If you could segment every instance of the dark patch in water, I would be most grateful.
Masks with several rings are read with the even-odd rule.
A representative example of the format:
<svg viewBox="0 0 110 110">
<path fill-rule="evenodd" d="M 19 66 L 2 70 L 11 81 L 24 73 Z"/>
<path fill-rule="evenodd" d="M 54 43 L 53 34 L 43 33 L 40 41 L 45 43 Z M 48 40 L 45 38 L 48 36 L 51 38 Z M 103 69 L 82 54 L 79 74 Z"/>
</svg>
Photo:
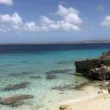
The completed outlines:
<svg viewBox="0 0 110 110">
<path fill-rule="evenodd" d="M 41 79 L 43 77 L 39 76 L 30 76 L 30 78 L 35 79 Z"/>
<path fill-rule="evenodd" d="M 23 75 L 33 74 L 35 72 L 29 71 L 26 72 L 16 73 L 7 74 L 9 75 L 7 76 L 17 77 Z"/>
<path fill-rule="evenodd" d="M 21 74 L 18 74 L 14 73 L 16 74 L 12 73 L 7 75 L 9 76 L 16 77 L 21 76 Z"/>
<path fill-rule="evenodd" d="M 31 99 L 35 96 L 32 95 L 23 94 L 19 95 L 15 95 L 13 96 L 1 97 L 0 100 L 0 104 L 5 105 L 9 105 L 13 107 L 15 106 L 22 105 L 23 104 L 25 99 Z"/>
<path fill-rule="evenodd" d="M 46 78 L 48 80 L 56 79 L 58 77 L 55 75 L 47 75 Z"/>
<path fill-rule="evenodd" d="M 58 70 L 50 71 L 46 72 L 47 76 L 48 74 L 61 73 L 67 73 L 73 70 L 71 69 L 66 69 L 64 70 Z"/>
<path fill-rule="evenodd" d="M 20 61 L 23 63 L 28 63 L 30 61 Z"/>
<path fill-rule="evenodd" d="M 66 84 L 62 86 L 61 85 L 59 86 L 53 87 L 50 89 L 62 91 L 69 90 L 73 90 L 75 85 L 73 84 Z"/>
<path fill-rule="evenodd" d="M 5 67 L 16 66 L 13 64 L 2 64 L 4 65 L 0 65 L 0 67 Z"/>
<path fill-rule="evenodd" d="M 16 90 L 25 88 L 31 83 L 29 82 L 21 82 L 21 83 L 10 85 L 9 85 L 2 89 L 4 91 Z"/>
<path fill-rule="evenodd" d="M 28 72 L 23 72 L 20 74 L 31 74 L 35 72 L 30 71 L 26 71 Z"/>
<path fill-rule="evenodd" d="M 2 72 L 6 72 L 6 70 L 0 70 Z"/>
<path fill-rule="evenodd" d="M 66 84 L 62 86 L 62 85 L 54 87 L 53 87 L 50 89 L 62 91 L 69 90 L 83 90 L 85 86 L 89 85 L 89 82 L 83 82 L 75 85 L 73 84 Z"/>
<path fill-rule="evenodd" d="M 55 63 L 57 64 L 69 64 L 74 63 L 73 59 L 72 61 L 61 61 Z"/>
</svg>

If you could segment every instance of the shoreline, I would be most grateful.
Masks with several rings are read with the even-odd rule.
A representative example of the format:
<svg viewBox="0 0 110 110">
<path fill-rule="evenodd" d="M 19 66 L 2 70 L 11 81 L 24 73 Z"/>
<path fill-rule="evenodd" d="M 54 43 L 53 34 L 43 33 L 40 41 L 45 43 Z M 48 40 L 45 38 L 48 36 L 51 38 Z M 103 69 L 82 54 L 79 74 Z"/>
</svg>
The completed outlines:
<svg viewBox="0 0 110 110">
<path fill-rule="evenodd" d="M 105 102 L 105 103 L 110 101 L 109 96 L 110 96 L 107 90 L 104 90 L 102 91 L 103 93 L 98 94 L 98 90 L 97 92 L 93 92 L 83 97 L 74 99 L 73 100 L 69 100 L 58 103 L 59 105 L 59 109 L 62 110 L 81 110 L 83 107 L 83 110 L 94 110 L 90 108 L 93 107 L 94 109 L 95 110 L 104 110 L 104 108 L 102 109 L 98 109 L 97 105 L 100 105 L 99 108 L 103 105 L 100 104 L 104 101 L 101 100 L 108 98 L 108 100 L 104 100 Z M 96 104 L 94 107 L 94 103 L 96 103 Z M 110 110 L 108 109 L 107 109 L 105 110 Z M 103 106 L 105 106 L 104 104 Z"/>
</svg>

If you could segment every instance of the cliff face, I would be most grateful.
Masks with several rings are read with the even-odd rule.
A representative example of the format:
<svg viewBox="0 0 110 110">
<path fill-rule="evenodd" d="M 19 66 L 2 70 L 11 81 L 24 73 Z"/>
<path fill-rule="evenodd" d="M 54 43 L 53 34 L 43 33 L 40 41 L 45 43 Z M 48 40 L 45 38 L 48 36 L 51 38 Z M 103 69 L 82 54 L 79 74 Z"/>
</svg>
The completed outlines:
<svg viewBox="0 0 110 110">
<path fill-rule="evenodd" d="M 110 79 L 110 51 L 107 52 L 102 54 L 102 56 L 98 58 L 94 59 L 89 59 L 77 61 L 75 61 L 76 71 L 76 73 L 80 73 L 82 75 L 93 79 L 104 80 Z"/>
</svg>

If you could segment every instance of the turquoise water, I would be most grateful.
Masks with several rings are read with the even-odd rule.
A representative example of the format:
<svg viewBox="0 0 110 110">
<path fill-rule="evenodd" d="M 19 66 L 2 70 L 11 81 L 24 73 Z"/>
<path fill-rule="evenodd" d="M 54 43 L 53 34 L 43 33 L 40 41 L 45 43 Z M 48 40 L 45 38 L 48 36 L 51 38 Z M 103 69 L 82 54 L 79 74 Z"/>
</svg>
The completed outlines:
<svg viewBox="0 0 110 110">
<path fill-rule="evenodd" d="M 74 84 L 82 82 L 88 80 L 84 78 L 76 76 L 73 74 L 75 71 L 74 61 L 77 60 L 88 58 L 93 58 L 98 57 L 100 56 L 102 52 L 110 50 L 110 48 L 105 48 L 101 49 L 92 49 L 78 50 L 50 51 L 41 52 L 25 53 L 8 53 L 0 54 L 0 97 L 7 96 L 9 96 L 19 94 L 32 94 L 35 98 L 25 102 L 23 106 L 19 106 L 14 108 L 4 105 L 0 105 L 0 110 L 20 110 L 18 109 L 27 110 L 35 110 L 35 106 L 37 110 L 37 106 L 40 110 L 55 110 L 51 108 L 55 106 L 55 103 L 72 98 L 74 98 L 74 96 L 77 91 L 75 90 L 64 90 L 66 91 L 53 90 L 52 87 L 61 86 L 62 86 L 66 84 Z M 2 88 L 6 87 L 8 85 L 20 83 L 22 82 L 30 82 L 30 85 L 25 88 L 16 90 L 6 91 L 2 91 Z M 68 69 L 71 70 L 65 73 L 59 73 L 53 74 L 57 77 L 55 79 L 51 79 L 51 80 L 46 78 L 47 74 L 45 73 L 47 72 L 55 70 L 64 70 Z M 29 77 L 34 77 L 36 76 L 41 76 L 41 78 L 31 78 Z M 50 108 L 50 109 L 47 108 L 51 107 Z M 24 74 L 22 73 L 25 72 Z"/>
</svg>

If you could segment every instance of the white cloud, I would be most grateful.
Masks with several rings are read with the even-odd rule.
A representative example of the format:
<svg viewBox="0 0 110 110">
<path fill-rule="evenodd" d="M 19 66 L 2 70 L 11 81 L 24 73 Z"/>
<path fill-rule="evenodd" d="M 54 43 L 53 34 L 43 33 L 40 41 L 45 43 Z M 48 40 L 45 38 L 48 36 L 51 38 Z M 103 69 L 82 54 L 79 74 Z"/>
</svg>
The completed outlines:
<svg viewBox="0 0 110 110">
<path fill-rule="evenodd" d="M 10 15 L 8 14 L 0 15 L 0 22 L 5 23 L 7 23 L 15 25 L 22 25 L 23 24 L 23 20 L 22 19 L 18 14 L 16 11 L 14 14 Z"/>
<path fill-rule="evenodd" d="M 4 27 L 6 26 L 2 24 L 0 26 L 0 32 L 7 32 L 8 30 L 8 32 L 12 30 L 8 27 Z"/>
<path fill-rule="evenodd" d="M 31 31 L 35 32 L 40 30 L 40 29 L 36 24 L 35 22 L 28 22 L 24 24 L 23 29 L 26 31 Z"/>
<path fill-rule="evenodd" d="M 79 11 L 76 9 L 72 7 L 67 8 L 61 5 L 59 5 L 58 8 L 57 14 L 61 16 L 62 16 L 63 21 L 62 19 L 59 24 L 61 29 L 66 30 L 73 30 L 77 31 L 80 30 L 80 27 L 79 27 L 81 23 L 82 25 L 83 21 L 79 16 Z"/>
<path fill-rule="evenodd" d="M 40 25 L 41 32 L 42 30 L 45 31 L 49 31 L 49 30 L 48 26 L 44 25 L 42 25 L 41 27 Z"/>
<path fill-rule="evenodd" d="M 37 25 L 36 22 L 32 21 L 26 22 L 23 21 L 22 16 L 21 18 L 17 12 L 13 13 L 15 14 L 10 15 L 8 14 L 0 15 L 0 22 L 5 24 L 7 23 L 12 29 L 13 30 L 17 31 L 18 32 L 27 31 L 31 32 L 46 31 L 56 30 L 57 32 L 57 30 L 72 31 L 78 31 L 80 30 L 80 26 L 83 22 L 83 21 L 79 16 L 79 11 L 71 7 L 67 8 L 63 7 L 65 6 L 59 5 L 58 8 L 57 14 L 60 18 L 60 20 L 56 19 L 57 20 L 51 20 L 49 17 L 41 15 L 43 16 L 40 17 L 40 21 Z"/>
<path fill-rule="evenodd" d="M 52 20 L 45 16 L 41 16 L 41 24 L 45 24 L 44 25 L 47 31 L 48 30 L 60 30 L 58 29 L 67 31 L 72 30 L 76 31 L 80 30 L 80 23 L 81 25 L 83 21 L 79 16 L 79 11 L 76 9 L 71 7 L 67 8 L 63 7 L 65 6 L 60 5 L 58 6 L 57 15 L 61 16 L 62 19 L 60 20 L 55 20 L 57 21 Z"/>
<path fill-rule="evenodd" d="M 44 24 L 50 24 L 54 23 L 54 21 L 49 19 L 49 18 L 45 16 L 41 16 L 41 23 Z"/>
<path fill-rule="evenodd" d="M 58 8 L 57 14 L 61 16 L 64 16 L 69 14 L 70 13 L 78 14 L 80 12 L 76 9 L 71 7 L 67 8 L 63 7 L 65 6 L 59 5 Z"/>
<path fill-rule="evenodd" d="M 77 14 L 72 13 L 68 14 L 68 15 L 64 17 L 65 21 L 69 22 L 70 23 L 77 24 L 81 24 L 83 22 L 82 19 L 79 18 Z"/>
<path fill-rule="evenodd" d="M 2 4 L 10 6 L 14 4 L 12 0 L 0 0 L 0 4 Z"/>
<path fill-rule="evenodd" d="M 60 29 L 60 25 L 56 23 L 54 24 L 50 24 L 48 27 L 51 29 L 56 30 Z"/>
<path fill-rule="evenodd" d="M 72 30 L 77 31 L 81 29 L 76 25 L 72 24 L 68 22 L 62 21 L 58 22 L 58 23 L 61 29 L 67 31 Z"/>
<path fill-rule="evenodd" d="M 107 16 L 103 19 L 105 20 L 101 22 L 102 27 L 103 26 L 110 27 L 110 16 Z"/>
</svg>

